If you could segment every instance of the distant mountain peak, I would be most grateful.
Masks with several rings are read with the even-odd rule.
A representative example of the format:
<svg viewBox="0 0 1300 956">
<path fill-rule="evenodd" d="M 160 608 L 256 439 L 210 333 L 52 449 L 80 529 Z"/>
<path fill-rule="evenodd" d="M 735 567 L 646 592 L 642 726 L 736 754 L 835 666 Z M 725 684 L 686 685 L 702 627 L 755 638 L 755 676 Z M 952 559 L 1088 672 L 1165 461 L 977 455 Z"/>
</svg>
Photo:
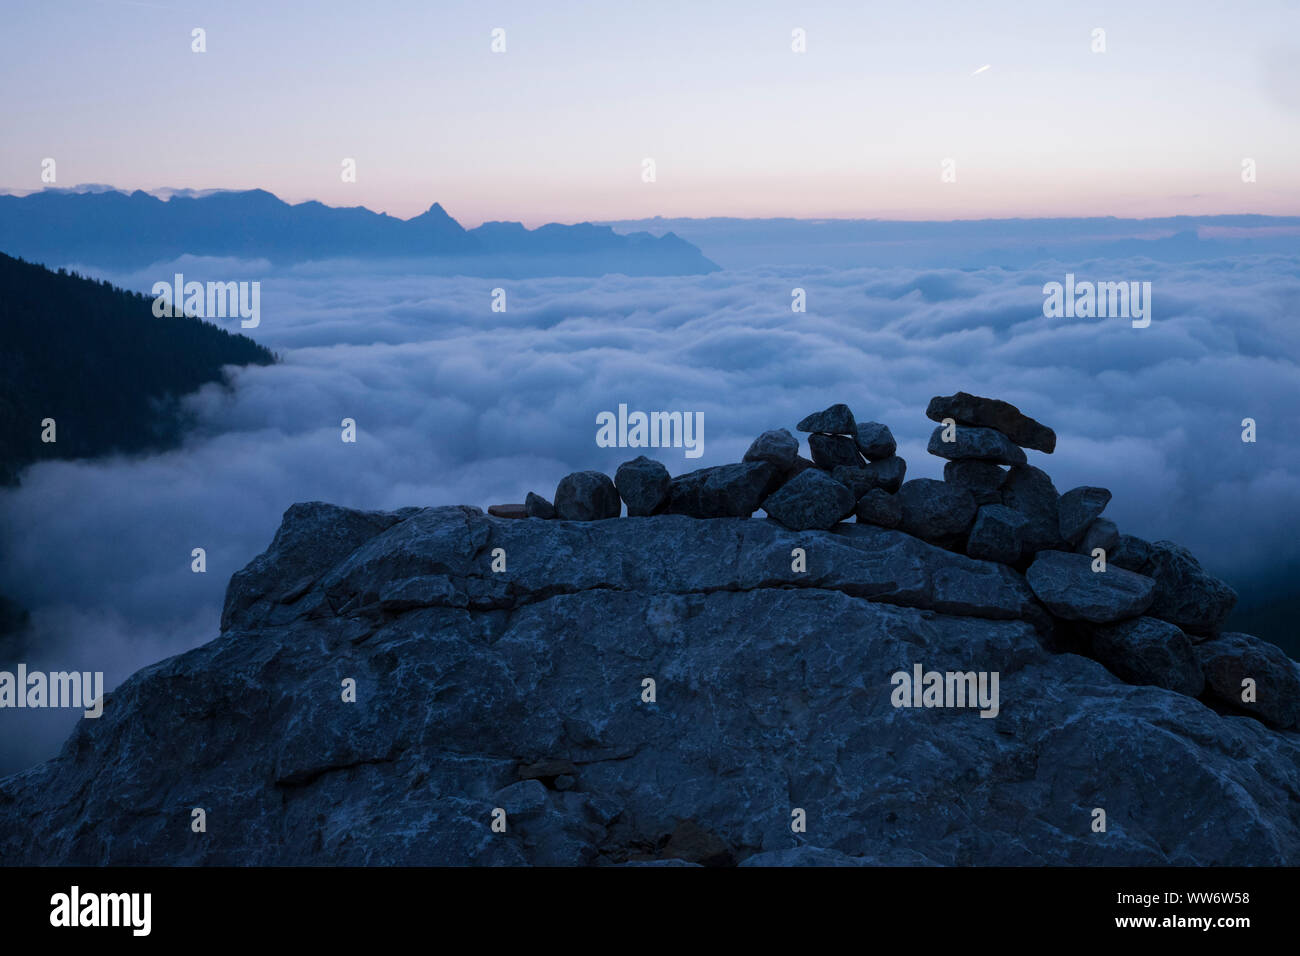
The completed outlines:
<svg viewBox="0 0 1300 956">
<path fill-rule="evenodd" d="M 130 193 L 96 186 L 79 191 L 40 192 L 22 196 L 0 196 L 0 251 L 55 265 L 74 263 L 107 268 L 140 268 L 186 255 L 268 260 L 275 265 L 309 261 L 398 259 L 425 263 L 430 272 L 509 277 L 536 275 L 671 275 L 708 273 L 719 269 L 696 248 L 683 240 L 621 235 L 608 226 L 584 222 L 573 225 L 553 223 L 531 230 L 516 222 L 490 223 L 468 231 L 436 201 L 423 213 L 405 221 L 358 206 L 338 208 L 313 200 L 291 204 L 265 189 L 203 191 L 168 189 L 163 197 L 140 189 Z"/>
</svg>

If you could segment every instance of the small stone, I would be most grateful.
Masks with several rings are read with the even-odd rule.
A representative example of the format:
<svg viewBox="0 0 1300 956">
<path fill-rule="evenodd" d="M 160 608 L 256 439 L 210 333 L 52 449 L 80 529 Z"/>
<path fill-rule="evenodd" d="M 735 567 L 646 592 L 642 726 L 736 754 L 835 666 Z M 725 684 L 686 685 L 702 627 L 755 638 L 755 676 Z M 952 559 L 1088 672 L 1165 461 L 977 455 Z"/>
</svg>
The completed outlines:
<svg viewBox="0 0 1300 956">
<path fill-rule="evenodd" d="M 996 429 L 1020 447 L 1053 453 L 1057 437 L 1053 430 L 1020 412 L 1016 406 L 1001 400 L 981 397 L 958 391 L 953 396 L 936 396 L 930 400 L 926 413 L 931 420 L 940 422 L 949 417 L 959 424 Z"/>
<path fill-rule="evenodd" d="M 975 460 L 963 460 L 959 461 L 946 461 L 944 468 L 944 480 L 970 491 L 979 505 L 1001 503 L 1001 488 L 1007 477 L 1007 471 L 995 463 Z"/>
<path fill-rule="evenodd" d="M 998 504 L 989 504 L 979 508 L 967 542 L 966 552 L 970 557 L 1006 564 L 1014 564 L 1019 560 L 1023 545 L 1021 533 L 1028 520 L 1019 512 Z"/>
<path fill-rule="evenodd" d="M 817 529 L 824 530 L 829 529 L 854 511 L 855 499 L 849 488 L 820 469 L 809 469 L 789 480 L 762 504 L 769 517 L 789 529 L 799 531 Z"/>
<path fill-rule="evenodd" d="M 1060 496 L 1058 508 L 1058 528 L 1061 538 L 1072 545 L 1076 545 L 1082 538 L 1091 524 L 1104 510 L 1111 498 L 1111 493 L 1108 489 L 1088 486 L 1082 486 L 1070 490 Z"/>
<path fill-rule="evenodd" d="M 515 519 L 522 519 L 528 517 L 527 509 L 525 504 L 501 504 L 488 506 L 488 514 L 497 517 Z"/>
<path fill-rule="evenodd" d="M 830 470 L 838 466 L 859 466 L 863 464 L 855 440 L 846 436 L 819 433 L 810 435 L 808 441 L 813 462 L 820 468 Z"/>
<path fill-rule="evenodd" d="M 945 441 L 944 436 L 948 429 L 942 425 L 937 427 L 932 434 L 927 449 L 932 455 L 951 460 L 967 460 L 988 461 L 996 464 L 1017 465 L 1025 464 L 1027 460 L 1024 452 L 999 431 L 988 428 L 953 426 L 951 433 L 952 441 Z"/>
<path fill-rule="evenodd" d="M 977 510 L 973 497 L 965 490 L 934 479 L 914 479 L 904 483 L 898 493 L 902 511 L 900 528 L 909 534 L 933 542 L 942 542 L 951 537 L 964 535 L 973 523 Z"/>
<path fill-rule="evenodd" d="M 552 519 L 556 516 L 553 503 L 541 496 L 530 491 L 526 497 L 525 506 L 528 517 L 533 517 L 541 519 Z"/>
<path fill-rule="evenodd" d="M 667 501 L 671 478 L 665 466 L 661 463 L 645 456 L 640 456 L 619 466 L 615 476 L 615 486 L 622 499 L 626 504 L 628 516 L 647 516 L 657 513 Z"/>
<path fill-rule="evenodd" d="M 1192 697 L 1200 696 L 1204 687 L 1204 677 L 1191 643 L 1181 630 L 1169 623 L 1147 616 L 1114 624 L 1094 626 L 1091 630 L 1091 644 L 1093 655 L 1119 678 L 1131 684 L 1156 686 Z"/>
<path fill-rule="evenodd" d="M 852 413 L 848 406 L 841 403 L 833 405 L 822 411 L 808 415 L 797 424 L 796 429 L 802 432 L 817 432 L 826 434 L 852 436 L 856 436 L 856 424 Z"/>
<path fill-rule="evenodd" d="M 879 461 L 871 462 L 863 467 L 868 476 L 875 486 L 880 488 L 891 494 L 897 493 L 904 482 L 907 466 L 904 458 L 894 455 Z"/>
<path fill-rule="evenodd" d="M 1150 578 L 1121 569 L 1110 567 L 1104 572 L 1093 572 L 1091 559 L 1085 555 L 1050 550 L 1039 553 L 1025 575 L 1031 590 L 1053 615 L 1065 620 L 1081 620 L 1096 623 L 1110 623 L 1142 615 L 1151 605 L 1156 584 Z"/>
<path fill-rule="evenodd" d="M 888 426 L 876 422 L 858 423 L 856 431 L 856 440 L 858 448 L 862 455 L 870 461 L 875 461 L 887 458 L 895 454 L 897 445 L 894 437 Z"/>
<path fill-rule="evenodd" d="M 756 438 L 744 455 L 743 461 L 763 461 L 772 464 L 782 471 L 789 471 L 795 463 L 798 454 L 799 442 L 786 428 L 765 431 Z"/>
<path fill-rule="evenodd" d="M 1089 526 L 1077 548 L 1080 554 L 1092 555 L 1095 549 L 1101 548 L 1108 556 L 1117 547 L 1120 535 L 1114 522 L 1104 518 L 1096 518 Z"/>
<path fill-rule="evenodd" d="M 622 508 L 620 497 L 613 481 L 601 472 L 593 471 L 582 471 L 565 476 L 557 486 L 554 505 L 557 517 L 562 520 L 591 521 L 616 518 L 620 515 Z"/>
<path fill-rule="evenodd" d="M 785 470 L 784 477 L 788 480 L 806 469 L 818 467 L 811 460 L 800 456 L 796 456 L 789 469 Z"/>
<path fill-rule="evenodd" d="M 889 493 L 878 487 L 867 492 L 858 500 L 855 510 L 858 521 L 888 528 L 896 528 L 902 519 L 902 507 L 897 495 Z"/>
<path fill-rule="evenodd" d="M 1148 541 L 1133 535 L 1121 534 L 1113 551 L 1108 551 L 1108 563 L 1130 571 L 1141 572 L 1150 558 L 1151 552 L 1151 545 Z"/>
<path fill-rule="evenodd" d="M 565 774 L 555 778 L 554 783 L 555 789 L 561 791 L 566 791 L 572 789 L 576 784 L 576 778 L 571 775 Z"/>
</svg>

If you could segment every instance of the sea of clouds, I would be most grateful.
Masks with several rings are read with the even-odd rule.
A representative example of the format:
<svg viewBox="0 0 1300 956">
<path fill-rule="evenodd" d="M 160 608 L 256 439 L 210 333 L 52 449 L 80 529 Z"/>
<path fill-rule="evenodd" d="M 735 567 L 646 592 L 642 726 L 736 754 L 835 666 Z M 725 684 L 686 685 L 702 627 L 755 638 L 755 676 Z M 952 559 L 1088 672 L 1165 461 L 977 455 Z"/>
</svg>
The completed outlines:
<svg viewBox="0 0 1300 956">
<path fill-rule="evenodd" d="M 550 497 L 563 474 L 588 467 L 609 473 L 644 450 L 674 473 L 739 460 L 754 435 L 839 401 L 893 429 L 912 477 L 940 477 L 943 463 L 923 451 L 933 426 L 923 415 L 929 397 L 961 390 L 1007 399 L 1058 431 L 1056 454 L 1027 453 L 1063 491 L 1080 484 L 1103 485 L 1115 493 L 1107 512 L 1128 533 L 1180 541 L 1242 592 L 1291 586 L 1300 567 L 1300 451 L 1294 417 L 1300 393 L 1300 259 L 1282 256 L 1173 265 L 1142 260 L 1048 263 L 1032 269 L 748 269 L 695 277 L 491 280 L 366 272 L 336 262 L 276 272 L 263 263 L 187 259 L 132 275 L 96 273 L 141 291 L 181 270 L 189 280 L 261 280 L 262 324 L 249 333 L 284 357 L 277 366 L 232 370 L 230 389 L 208 386 L 187 400 L 197 425 L 181 449 L 153 456 L 36 466 L 0 498 L 0 591 L 32 610 L 33 631 L 20 657 L 34 670 L 103 670 L 110 688 L 140 667 L 215 638 L 228 577 L 266 547 L 289 504 L 316 499 L 362 508 L 519 502 L 530 489 Z M 1136 330 L 1127 319 L 1047 319 L 1041 287 L 1069 271 L 1082 280 L 1152 282 L 1152 325 Z M 691 461 L 681 449 L 609 449 L 596 446 L 596 415 L 624 403 L 631 409 L 704 412 L 704 456 Z M 51 756 L 78 714 L 11 710 L 0 746 L 0 773 Z M 191 549 L 206 548 L 207 574 L 191 573 Z M 357 443 L 340 441 L 343 418 L 357 421 Z M 1240 441 L 1245 417 L 1257 420 L 1258 442 Z M 795 287 L 806 289 L 807 313 L 790 311 Z M 496 286 L 506 289 L 506 312 L 490 310 Z"/>
</svg>

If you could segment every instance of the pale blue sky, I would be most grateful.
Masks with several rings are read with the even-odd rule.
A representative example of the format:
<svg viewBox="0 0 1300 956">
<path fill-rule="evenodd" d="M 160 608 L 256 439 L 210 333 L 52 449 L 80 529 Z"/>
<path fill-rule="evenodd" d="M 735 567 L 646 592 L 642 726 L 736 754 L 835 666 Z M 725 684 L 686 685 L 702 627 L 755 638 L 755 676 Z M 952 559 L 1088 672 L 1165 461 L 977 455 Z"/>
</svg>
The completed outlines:
<svg viewBox="0 0 1300 956">
<path fill-rule="evenodd" d="M 364 205 L 406 217 L 438 200 L 467 226 L 495 217 L 540 221 L 707 215 L 908 218 L 1245 212 L 1300 214 L 1300 4 L 1293 2 L 1014 2 L 840 3 L 794 2 L 521 3 L 304 0 L 218 3 L 110 0 L 48 0 L 7 6 L 0 32 L 0 189 L 39 189 L 41 159 L 56 158 L 59 186 L 96 181 L 124 187 L 267 188 L 288 199 Z M 207 29 L 207 53 L 191 53 L 190 29 Z M 340 182 L 342 158 L 358 161 L 358 182 Z M 506 29 L 507 53 L 490 52 L 492 28 Z M 1094 27 L 1106 29 L 1107 53 L 1089 51 Z M 791 30 L 807 30 L 807 53 L 791 52 Z M 1244 157 L 1258 162 L 1258 182 L 1241 183 Z M 940 162 L 955 159 L 957 182 L 941 183 Z M 657 161 L 657 182 L 640 181 L 645 157 Z"/>
</svg>

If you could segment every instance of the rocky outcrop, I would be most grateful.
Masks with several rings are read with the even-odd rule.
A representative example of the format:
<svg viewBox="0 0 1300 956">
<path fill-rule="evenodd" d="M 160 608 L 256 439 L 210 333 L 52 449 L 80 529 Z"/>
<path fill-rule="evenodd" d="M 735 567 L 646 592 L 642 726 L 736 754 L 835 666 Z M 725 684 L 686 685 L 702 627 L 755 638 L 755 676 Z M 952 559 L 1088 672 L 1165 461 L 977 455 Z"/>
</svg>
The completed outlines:
<svg viewBox="0 0 1300 956">
<path fill-rule="evenodd" d="M 1224 595 L 1199 603 L 1189 597 L 1205 572 L 1159 541 L 1133 571 L 1068 549 L 1025 552 L 1024 534 L 1041 504 L 1063 549 L 1055 490 L 1022 465 L 1013 501 L 980 505 L 962 483 L 908 483 L 898 495 L 876 487 L 858 499 L 833 473 L 801 461 L 779 437 L 762 442 L 790 466 L 765 458 L 671 478 L 666 514 L 594 519 L 497 518 L 467 506 L 364 513 L 313 502 L 290 507 L 268 550 L 231 578 L 217 640 L 138 672 L 107 697 L 102 718 L 82 720 L 57 759 L 0 781 L 0 858 L 8 864 L 188 864 L 1121 865 L 1300 864 L 1300 671 L 1280 650 L 1246 635 L 1214 633 Z M 592 477 L 571 481 L 555 497 L 610 511 L 605 484 Z M 933 504 L 950 499 L 967 517 L 945 525 Z M 813 423 L 858 429 L 851 411 Z M 192 809 L 206 810 L 206 833 L 190 830 Z M 1136 562 L 1143 549 L 1120 537 L 1118 547 Z M 1094 831 L 1095 809 L 1105 810 L 1107 830 Z M 530 496 L 526 513 L 546 511 Z"/>
</svg>

